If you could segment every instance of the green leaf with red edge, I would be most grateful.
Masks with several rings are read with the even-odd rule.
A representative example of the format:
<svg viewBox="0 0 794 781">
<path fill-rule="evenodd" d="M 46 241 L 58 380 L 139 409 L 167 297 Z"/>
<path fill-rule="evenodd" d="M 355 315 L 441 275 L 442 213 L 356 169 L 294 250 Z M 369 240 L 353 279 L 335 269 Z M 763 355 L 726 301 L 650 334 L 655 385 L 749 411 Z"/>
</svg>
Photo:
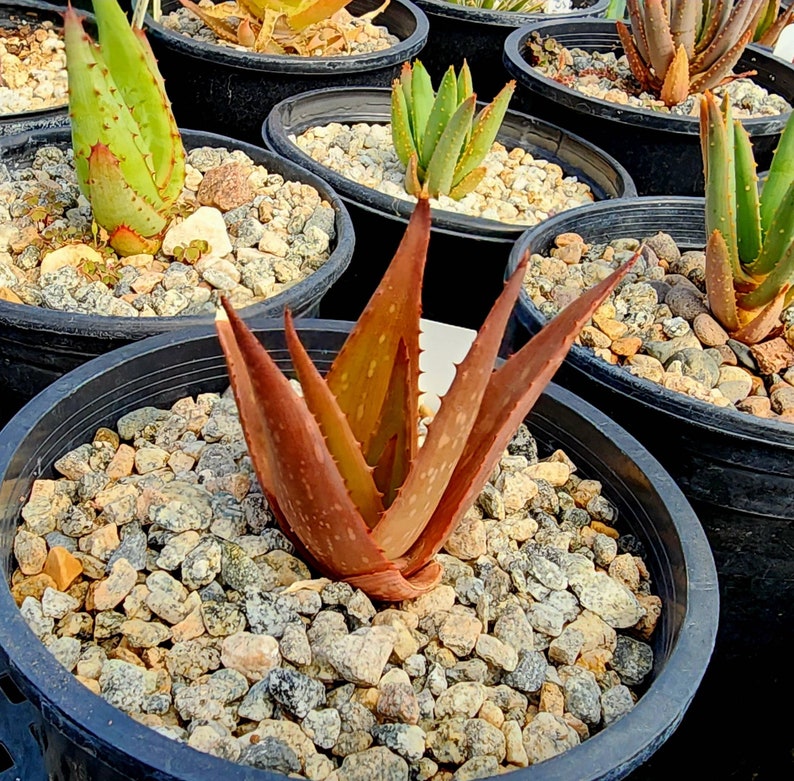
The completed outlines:
<svg viewBox="0 0 794 781">
<path fill-rule="evenodd" d="M 418 416 L 416 395 L 412 393 L 409 384 L 413 375 L 410 368 L 407 349 L 402 339 L 399 343 L 393 367 L 379 428 L 370 443 L 369 454 L 375 464 L 375 483 L 383 495 L 383 507 L 390 507 L 399 488 L 403 484 L 418 450 L 417 438 L 409 436 L 406 421 L 416 421 Z"/>
<path fill-rule="evenodd" d="M 721 232 L 715 229 L 711 234 L 707 243 L 705 255 L 705 281 L 709 308 L 716 319 L 729 331 L 735 331 L 739 326 L 738 313 L 736 303 L 736 296 L 733 277 L 727 245 Z"/>
<path fill-rule="evenodd" d="M 664 8 L 664 0 L 644 0 L 644 26 L 648 48 L 650 63 L 657 77 L 663 80 L 668 69 L 673 60 L 675 53 L 675 48 L 667 14 Z"/>
<path fill-rule="evenodd" d="M 305 403 L 319 425 L 329 451 L 335 462 L 353 501 L 369 529 L 374 527 L 384 509 L 380 494 L 373 478 L 372 469 L 365 460 L 359 443 L 354 437 L 344 414 L 340 409 L 328 386 L 306 352 L 295 329 L 291 314 L 288 309 L 285 313 L 285 335 L 296 376 L 302 387 Z"/>
<path fill-rule="evenodd" d="M 629 270 L 640 253 L 636 253 L 633 258 L 607 278 L 571 303 L 524 346 L 493 373 L 482 398 L 477 416 L 463 452 L 457 463 L 447 488 L 424 531 L 405 556 L 401 570 L 408 575 L 420 571 L 443 545 L 462 515 L 478 495 L 519 424 L 526 416 L 563 361 L 576 337 L 595 311 Z M 513 274 L 523 280 L 524 269 L 521 265 Z"/>
<path fill-rule="evenodd" d="M 361 444 L 368 463 L 374 465 L 369 453 L 370 443 L 377 441 L 385 400 L 391 384 L 392 368 L 401 339 L 405 344 L 408 358 L 410 393 L 415 396 L 410 402 L 410 409 L 418 409 L 419 322 L 421 310 L 421 288 L 430 230 L 430 208 L 426 199 L 420 199 L 410 219 L 407 230 L 393 259 L 377 288 L 326 375 L 326 380 L 340 407 L 347 417 L 354 435 Z M 406 438 L 417 441 L 416 419 L 405 420 Z"/>
<path fill-rule="evenodd" d="M 784 285 L 777 294 L 753 319 L 730 335 L 735 339 L 746 344 L 755 344 L 765 339 L 770 333 L 781 325 L 780 316 L 784 307 L 789 289 L 789 285 Z"/>
<path fill-rule="evenodd" d="M 457 367 L 455 376 L 428 431 L 427 436 L 397 497 L 373 531 L 373 536 L 389 558 L 395 559 L 403 555 L 420 536 L 447 488 L 459 458 L 465 450 L 472 426 L 477 418 L 480 403 L 489 381 L 507 323 L 522 285 L 526 259 L 520 264 L 521 272 L 513 274 L 495 303 L 463 361 Z"/>
</svg>

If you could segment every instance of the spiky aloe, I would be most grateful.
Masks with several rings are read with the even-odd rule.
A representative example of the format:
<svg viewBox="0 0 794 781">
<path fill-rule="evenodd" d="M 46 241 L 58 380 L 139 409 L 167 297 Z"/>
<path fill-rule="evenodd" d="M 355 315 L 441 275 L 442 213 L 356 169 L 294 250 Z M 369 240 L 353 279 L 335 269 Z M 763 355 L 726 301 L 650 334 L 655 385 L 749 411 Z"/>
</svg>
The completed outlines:
<svg viewBox="0 0 794 781">
<path fill-rule="evenodd" d="M 349 4 L 352 0 L 239 0 L 219 3 L 211 7 L 203 7 L 189 0 L 180 0 L 181 4 L 201 19 L 219 38 L 248 47 L 258 52 L 279 54 L 288 53 L 307 54 L 319 46 L 327 54 L 347 47 L 347 42 L 342 32 L 328 28 L 328 34 L 306 35 L 308 28 L 331 19 Z M 364 16 L 370 18 L 381 12 L 390 0 L 386 0 L 383 6 Z"/>
<path fill-rule="evenodd" d="M 528 13 L 543 12 L 545 4 L 545 0 L 447 0 L 451 3 L 467 7 L 472 7 L 501 12 L 522 13 Z"/>
<path fill-rule="evenodd" d="M 754 32 L 753 40 L 759 44 L 774 47 L 783 29 L 790 24 L 794 23 L 794 5 L 790 6 L 781 12 L 781 0 L 767 0 L 764 9 Z"/>
<path fill-rule="evenodd" d="M 285 317 L 286 341 L 304 397 L 299 397 L 263 347 L 226 301 L 216 321 L 251 458 L 261 485 L 281 527 L 307 561 L 328 577 L 344 580 L 378 599 L 399 600 L 415 597 L 438 583 L 443 569 L 433 558 L 482 488 L 511 436 L 557 369 L 583 325 L 627 271 L 630 263 L 575 301 L 520 350 L 494 371 L 494 363 L 504 329 L 523 281 L 525 262 L 514 272 L 461 364 L 421 447 L 418 442 L 419 323 L 422 279 L 430 228 L 430 211 L 427 199 L 419 199 L 405 236 L 380 284 L 325 377 L 320 375 L 303 348 L 288 312 Z"/>
<path fill-rule="evenodd" d="M 487 171 L 481 164 L 496 138 L 515 87 L 515 81 L 510 81 L 489 104 L 475 116 L 476 102 L 470 71 L 465 60 L 457 77 L 452 66 L 446 71 L 436 94 L 428 72 L 418 60 L 412 65 L 404 62 L 400 77 L 393 82 L 391 96 L 391 125 L 394 147 L 400 160 L 406 168 L 405 189 L 410 195 L 436 197 L 443 194 L 458 199 L 475 189 Z"/>
<path fill-rule="evenodd" d="M 638 0 L 628 0 L 631 30 L 621 21 L 616 22 L 617 30 L 633 74 L 644 90 L 657 95 L 668 107 L 679 104 L 690 94 L 703 92 L 735 78 L 732 72 L 747 44 L 751 42 L 768 0 Z"/>
<path fill-rule="evenodd" d="M 69 5 L 65 13 L 64 30 L 69 90 L 69 104 L 75 165 L 80 189 L 90 203 L 96 223 L 108 232 L 110 245 L 122 256 L 156 251 L 170 219 L 171 210 L 183 187 L 185 175 L 185 152 L 152 51 L 142 31 L 132 29 L 116 0 L 92 0 L 100 39 L 97 46 L 84 31 L 80 17 Z"/>
<path fill-rule="evenodd" d="M 720 107 L 710 92 L 701 97 L 700 128 L 706 184 L 706 225 L 708 240 L 706 251 L 706 285 L 709 306 L 713 314 L 735 339 L 750 344 L 760 342 L 780 325 L 779 315 L 791 298 L 790 291 L 794 278 L 794 122 L 790 116 L 775 152 L 769 173 L 759 196 L 754 156 L 749 136 L 741 122 L 732 118 L 730 103 L 726 99 Z"/>
</svg>

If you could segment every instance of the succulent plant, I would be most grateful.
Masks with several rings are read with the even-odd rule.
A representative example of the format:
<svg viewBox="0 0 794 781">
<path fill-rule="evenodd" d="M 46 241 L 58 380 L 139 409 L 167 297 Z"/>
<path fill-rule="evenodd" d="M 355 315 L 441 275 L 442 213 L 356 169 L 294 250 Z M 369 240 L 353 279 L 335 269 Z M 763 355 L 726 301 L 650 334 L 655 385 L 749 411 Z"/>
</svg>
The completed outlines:
<svg viewBox="0 0 794 781">
<path fill-rule="evenodd" d="M 306 55 L 320 48 L 324 54 L 331 54 L 347 49 L 349 43 L 335 22 L 337 16 L 352 0 L 240 0 L 219 3 L 211 7 L 202 7 L 190 0 L 180 0 L 181 4 L 197 16 L 220 38 L 249 48 L 257 52 L 275 54 L 293 53 Z M 383 11 L 390 1 L 386 0 L 385 4 L 359 18 L 372 19 Z M 322 22 L 328 22 L 323 29 L 312 31 L 308 29 Z"/>
<path fill-rule="evenodd" d="M 617 30 L 633 74 L 643 89 L 657 95 L 668 106 L 678 105 L 690 94 L 704 92 L 738 77 L 732 72 L 747 44 L 751 42 L 768 0 L 648 0 L 628 0 L 631 30 L 621 21 L 616 22 Z"/>
<path fill-rule="evenodd" d="M 180 135 L 152 51 L 142 31 L 132 29 L 116 0 L 93 0 L 100 44 L 95 44 L 83 29 L 81 19 L 69 5 L 65 12 L 64 30 L 69 90 L 69 107 L 75 165 L 80 189 L 91 205 L 95 222 L 108 233 L 108 242 L 121 256 L 156 251 L 170 219 L 170 212 L 183 187 L 185 175 L 185 154 Z"/>
<path fill-rule="evenodd" d="M 725 99 L 720 107 L 710 92 L 701 97 L 700 128 L 706 186 L 706 286 L 709 306 L 713 314 L 735 339 L 751 345 L 762 341 L 780 326 L 779 314 L 790 301 L 791 286 L 794 281 L 794 122 L 790 115 L 775 152 L 768 175 L 759 196 L 755 162 L 750 137 L 741 122 L 732 118 L 730 103 Z"/>
<path fill-rule="evenodd" d="M 460 365 L 421 446 L 418 441 L 419 351 L 421 285 L 430 229 L 429 201 L 421 197 L 413 213 L 404 237 L 382 280 L 325 377 L 321 376 L 304 350 L 288 312 L 285 316 L 286 340 L 302 393 L 302 399 L 226 300 L 216 322 L 249 451 L 258 479 L 282 528 L 306 561 L 331 578 L 345 580 L 378 600 L 400 600 L 414 597 L 438 583 L 443 570 L 434 557 L 482 488 L 510 438 L 557 369 L 582 326 L 628 270 L 630 262 L 576 300 L 522 348 L 494 371 L 502 334 L 523 281 L 525 261 L 514 272 Z"/>
<path fill-rule="evenodd" d="M 457 77 L 452 66 L 447 70 L 436 94 L 428 73 L 420 61 L 403 64 L 400 77 L 393 82 L 391 96 L 391 127 L 394 147 L 400 161 L 406 166 L 405 189 L 410 195 L 436 197 L 442 194 L 458 200 L 477 187 L 486 171 L 481 164 L 496 138 L 515 87 L 515 82 L 511 80 L 475 118 L 476 101 L 469 68 L 465 60 Z"/>
<path fill-rule="evenodd" d="M 527 13 L 535 13 L 544 12 L 545 0 L 447 0 L 451 3 L 467 7 L 471 7 L 502 12 Z"/>
<path fill-rule="evenodd" d="M 754 32 L 753 41 L 774 48 L 783 29 L 790 24 L 794 23 L 794 4 L 781 11 L 781 0 L 767 0 L 762 14 Z"/>
</svg>

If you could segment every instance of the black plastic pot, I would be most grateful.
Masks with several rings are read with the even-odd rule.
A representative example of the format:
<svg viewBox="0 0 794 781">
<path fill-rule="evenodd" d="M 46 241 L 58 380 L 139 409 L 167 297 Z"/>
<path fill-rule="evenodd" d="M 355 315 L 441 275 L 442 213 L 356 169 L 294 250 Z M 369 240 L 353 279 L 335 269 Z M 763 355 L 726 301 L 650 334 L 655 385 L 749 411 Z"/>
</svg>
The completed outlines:
<svg viewBox="0 0 794 781">
<path fill-rule="evenodd" d="M 0 3 L 0 27 L 14 29 L 25 23 L 52 22 L 57 28 L 62 29 L 63 21 L 62 15 L 63 9 L 54 4 L 45 3 L 38 0 L 12 0 Z M 12 114 L 0 114 L 0 137 L 8 136 L 37 129 L 58 128 L 68 124 L 68 108 L 65 104 L 61 106 L 41 110 L 20 112 Z M 91 30 L 93 15 L 83 14 L 88 21 L 87 28 Z"/>
<path fill-rule="evenodd" d="M 165 335 L 125 346 L 76 369 L 52 385 L 19 412 L 0 434 L 0 496 L 3 584 L 0 588 L 0 653 L 18 687 L 42 710 L 44 759 L 49 779 L 187 779 L 199 781 L 214 777 L 271 780 L 283 777 L 228 763 L 157 734 L 95 696 L 63 669 L 28 629 L 8 589 L 11 547 L 21 507 L 34 479 L 52 475 L 51 464 L 62 454 L 89 439 L 98 426 L 113 426 L 120 415 L 143 406 L 170 405 L 182 396 L 225 389 L 229 379 L 215 333 L 205 328 Z M 514 774 L 516 781 L 620 779 L 647 759 L 667 739 L 685 713 L 708 664 L 717 630 L 718 592 L 713 560 L 705 537 L 691 508 L 660 465 L 631 437 L 602 414 L 563 389 L 552 387 L 540 400 L 528 421 L 545 453 L 561 446 L 576 463 L 581 474 L 603 481 L 604 493 L 619 506 L 621 528 L 641 541 L 654 586 L 664 605 L 652 642 L 656 659 L 650 682 L 634 709 L 604 731 L 564 754 Z M 319 369 L 324 372 L 345 338 L 349 324 L 304 320 L 298 324 L 303 341 Z M 276 321 L 262 321 L 259 335 L 283 369 L 290 367 L 282 333 Z"/>
<path fill-rule="evenodd" d="M 312 171 L 330 183 L 350 209 L 357 236 L 357 249 L 349 268 L 333 292 L 322 301 L 321 315 L 338 319 L 356 320 L 381 278 L 404 231 L 414 203 L 386 195 L 357 184 L 311 159 L 289 137 L 310 127 L 335 122 L 350 124 L 358 122 L 390 122 L 390 91 L 386 89 L 345 88 L 310 92 L 286 99 L 275 107 L 264 123 L 262 133 L 268 148 Z M 511 246 L 526 227 L 435 210 L 423 292 L 423 313 L 428 319 L 478 329 L 502 287 L 504 266 Z M 566 173 L 588 183 L 598 200 L 636 194 L 632 180 L 619 163 L 580 137 L 535 118 L 509 111 L 497 139 L 508 146 L 518 146 L 560 165 Z"/>
<path fill-rule="evenodd" d="M 132 341 L 155 334 L 213 321 L 211 316 L 121 318 L 70 313 L 0 301 L 0 390 L 4 403 L 0 409 L 0 420 L 5 420 L 25 401 L 61 375 L 89 359 Z M 261 148 L 216 135 L 183 129 L 183 141 L 188 149 L 206 145 L 242 149 L 256 162 L 288 178 L 312 184 L 336 211 L 336 237 L 330 258 L 317 272 L 277 295 L 243 310 L 247 316 L 277 316 L 289 307 L 296 316 L 316 315 L 319 301 L 345 270 L 351 259 L 355 242 L 351 220 L 345 206 L 328 185 L 310 172 Z M 67 128 L 50 131 L 37 131 L 0 140 L 0 162 L 13 166 L 30 162 L 39 146 L 51 144 L 69 146 L 71 133 Z M 16 406 L 7 403 L 8 393 L 14 394 Z"/>
<path fill-rule="evenodd" d="M 583 131 L 588 139 L 616 157 L 627 169 L 636 183 L 640 195 L 702 195 L 704 187 L 699 135 L 698 117 L 680 116 L 626 106 L 590 97 L 540 74 L 527 61 L 527 44 L 534 31 L 544 37 L 552 37 L 565 47 L 623 54 L 613 20 L 580 19 L 561 22 L 554 21 L 540 22 L 520 28 L 509 35 L 504 44 L 504 66 L 517 81 L 517 105 L 544 119 L 576 132 Z M 735 72 L 757 70 L 753 81 L 790 102 L 794 101 L 794 66 L 755 46 L 748 46 L 739 61 Z M 741 120 L 750 135 L 759 168 L 768 167 L 788 114 L 771 117 L 763 117 Z"/>
<path fill-rule="evenodd" d="M 507 35 L 516 28 L 542 20 L 565 20 L 573 18 L 603 16 L 610 0 L 574 0 L 572 11 L 556 14 L 507 12 L 456 4 L 447 0 L 413 0 L 428 16 L 430 27 L 426 46 L 419 58 L 437 83 L 451 64 L 459 68 L 465 59 L 472 70 L 474 86 L 480 98 L 489 102 L 509 78 L 502 65 L 502 48 Z"/>
<path fill-rule="evenodd" d="M 167 29 L 147 15 L 146 20 L 147 34 L 161 70 L 177 121 L 180 125 L 219 133 L 254 144 L 261 143 L 261 123 L 273 106 L 286 97 L 308 90 L 350 85 L 387 86 L 398 74 L 402 63 L 412 59 L 425 45 L 429 24 L 424 14 L 408 0 L 391 0 L 389 6 L 375 21 L 400 39 L 399 43 L 385 51 L 351 56 L 311 57 L 260 54 L 197 41 Z M 353 0 L 346 9 L 355 16 L 378 8 L 381 0 Z M 180 8 L 178 0 L 165 0 L 162 5 L 164 14 Z"/>
<path fill-rule="evenodd" d="M 701 725 L 721 720 L 736 701 L 731 686 L 744 672 L 749 659 L 777 659 L 794 641 L 794 468 L 794 426 L 720 408 L 665 389 L 596 358 L 589 349 L 575 345 L 557 375 L 558 381 L 602 410 L 638 438 L 667 469 L 693 505 L 708 535 L 717 563 L 721 595 L 721 620 L 715 660 L 719 666 L 711 679 L 708 697 L 698 711 Z M 705 243 L 704 200 L 697 198 L 648 198 L 587 206 L 552 219 L 523 235 L 514 248 L 507 271 L 514 267 L 524 247 L 543 254 L 549 250 L 556 235 L 573 229 L 588 242 L 599 243 L 622 237 L 644 238 L 660 230 L 670 233 L 682 248 L 702 249 Z M 777 770 L 765 778 L 784 778 L 791 763 L 791 737 L 787 725 L 750 724 L 739 745 L 722 748 L 712 767 L 714 778 L 749 778 L 759 765 Z M 759 671 L 754 709 L 773 708 L 781 689 L 791 690 L 794 680 L 790 667 Z M 514 313 L 512 350 L 542 326 L 544 319 L 523 290 Z M 699 730 L 691 734 L 692 748 L 698 744 Z M 768 747 L 769 754 L 757 755 L 760 744 Z"/>
</svg>

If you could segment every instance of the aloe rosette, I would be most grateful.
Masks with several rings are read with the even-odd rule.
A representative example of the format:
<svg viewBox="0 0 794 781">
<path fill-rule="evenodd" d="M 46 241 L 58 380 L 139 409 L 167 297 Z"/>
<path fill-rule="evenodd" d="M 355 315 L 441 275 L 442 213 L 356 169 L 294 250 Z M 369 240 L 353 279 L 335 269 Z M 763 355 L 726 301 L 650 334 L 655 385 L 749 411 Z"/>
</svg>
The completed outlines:
<svg viewBox="0 0 794 781">
<path fill-rule="evenodd" d="M 445 195 L 458 200 L 476 188 L 487 172 L 481 164 L 492 146 L 503 120 L 515 87 L 515 81 L 509 82 L 475 118 L 476 102 L 470 71 L 465 61 L 457 77 L 452 66 L 447 70 L 436 94 L 427 70 L 418 60 L 412 65 L 404 62 L 399 78 L 393 82 L 391 94 L 391 126 L 394 149 L 406 169 L 405 188 L 410 195 L 433 197 Z"/>
<path fill-rule="evenodd" d="M 80 189 L 91 205 L 95 223 L 108 232 L 109 245 L 122 256 L 157 251 L 185 179 L 185 154 L 180 135 L 152 51 L 142 31 L 132 29 L 116 0 L 93 0 L 100 44 L 95 44 L 85 32 L 79 15 L 69 5 L 65 13 L 64 29 L 69 89 L 69 104 L 75 165 Z"/>
<path fill-rule="evenodd" d="M 726 98 L 721 105 L 708 93 L 701 98 L 700 128 L 706 186 L 706 227 L 708 239 L 706 251 L 706 283 L 709 306 L 714 315 L 735 339 L 750 344 L 760 342 L 780 325 L 779 315 L 792 298 L 791 290 L 794 283 L 794 121 L 789 117 L 774 155 L 768 176 L 759 195 L 756 168 L 750 137 L 740 121 L 733 119 L 730 103 Z"/>
<path fill-rule="evenodd" d="M 377 289 L 324 378 L 318 373 L 300 342 L 288 312 L 285 316 L 286 340 L 303 396 L 299 396 L 262 346 L 226 301 L 216 322 L 251 459 L 261 485 L 281 527 L 306 561 L 327 577 L 348 582 L 374 598 L 393 601 L 415 597 L 439 583 L 443 569 L 434 557 L 483 487 L 511 437 L 561 363 L 579 331 L 631 266 L 631 261 L 570 305 L 526 345 L 495 370 L 494 364 L 504 330 L 524 279 L 525 262 L 517 267 L 460 365 L 420 448 L 418 439 L 419 405 L 419 347 L 421 288 L 430 228 L 430 211 L 427 199 L 420 199 L 396 254 Z"/>
<path fill-rule="evenodd" d="M 643 89 L 657 95 L 668 106 L 680 104 L 689 94 L 705 92 L 737 77 L 732 72 L 747 45 L 752 42 L 756 29 L 764 17 L 768 0 L 648 0 L 627 0 L 631 30 L 621 21 L 616 22 L 617 30 L 633 74 Z"/>
</svg>

